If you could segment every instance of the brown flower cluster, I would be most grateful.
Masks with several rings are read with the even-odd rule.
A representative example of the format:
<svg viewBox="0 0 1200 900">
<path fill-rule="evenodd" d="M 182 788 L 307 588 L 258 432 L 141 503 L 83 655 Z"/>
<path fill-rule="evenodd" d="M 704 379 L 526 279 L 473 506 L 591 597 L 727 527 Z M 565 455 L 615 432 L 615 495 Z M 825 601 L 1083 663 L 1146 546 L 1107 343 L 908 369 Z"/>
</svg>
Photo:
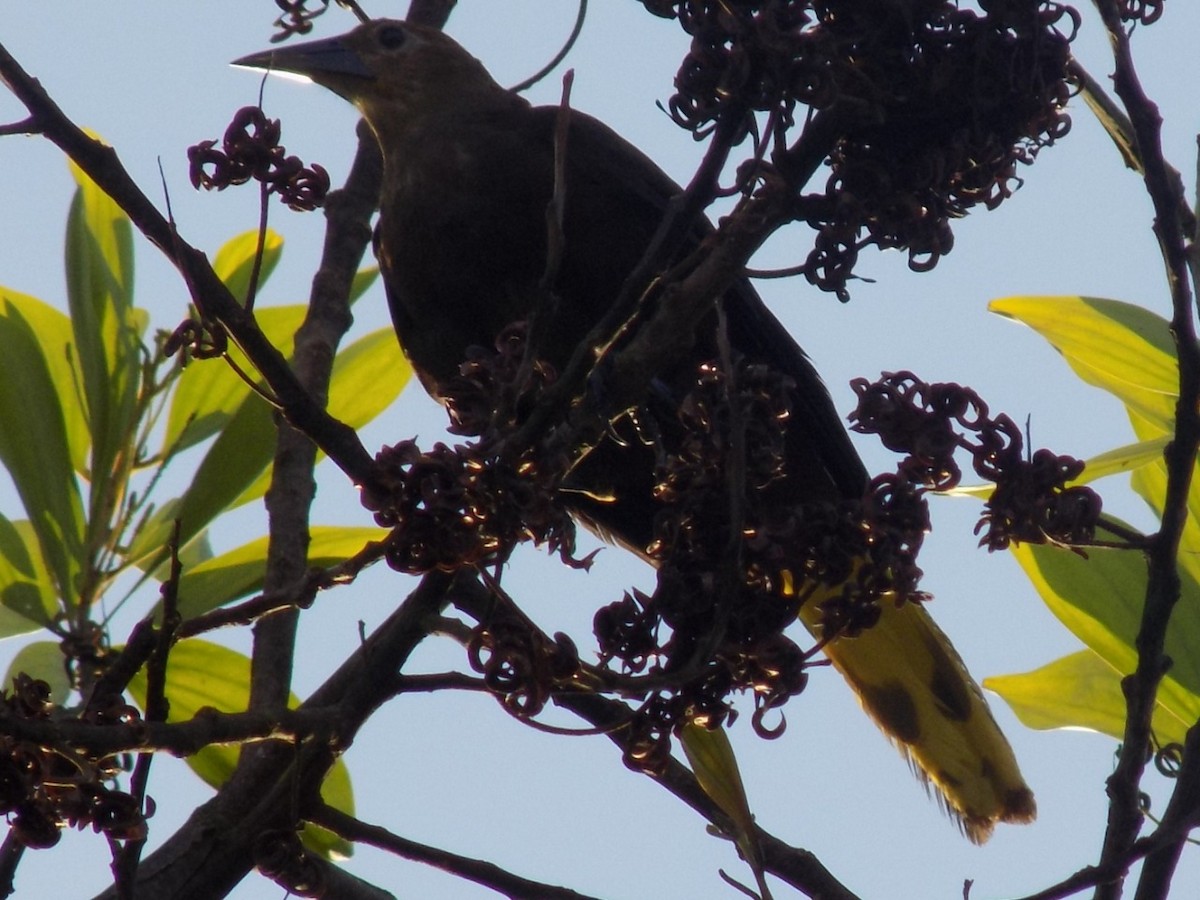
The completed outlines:
<svg viewBox="0 0 1200 900">
<path fill-rule="evenodd" d="M 451 447 L 441 443 L 423 452 L 412 439 L 384 449 L 377 455 L 384 491 L 364 494 L 363 501 L 381 526 L 393 528 L 385 558 L 395 570 L 417 574 L 437 570 L 451 572 L 463 567 L 495 567 L 505 562 L 517 544 L 527 541 L 546 546 L 568 564 L 586 567 L 591 559 L 575 560 L 575 524 L 556 497 L 566 461 L 542 458 L 536 448 L 524 451 L 517 460 L 503 457 L 503 436 L 519 411 L 532 408 L 544 387 L 553 381 L 554 373 L 547 365 L 524 363 L 524 326 L 512 326 L 499 336 L 494 353 L 475 348 L 447 393 L 453 427 L 456 433 L 479 436 L 477 442 Z"/>
<path fill-rule="evenodd" d="M 917 555 L 928 521 L 924 498 L 908 481 L 894 476 L 877 479 L 861 499 L 796 503 L 790 493 L 787 437 L 794 383 L 764 365 L 706 363 L 698 369 L 691 390 L 676 404 L 651 399 L 631 414 L 636 439 L 657 461 L 653 493 L 657 508 L 648 553 L 660 566 L 654 594 L 632 591 L 597 611 L 593 621 L 600 666 L 583 666 L 574 644 L 564 635 L 546 638 L 493 586 L 500 601 L 473 631 L 467 650 L 471 664 L 510 713 L 526 720 L 538 715 L 555 693 L 588 684 L 638 700 L 637 709 L 627 724 L 626 764 L 658 772 L 668 759 L 673 733 L 689 721 L 715 727 L 733 717 L 733 696 L 749 692 L 754 698 L 753 726 L 764 737 L 781 733 L 783 721 L 770 725 L 766 718 L 806 686 L 808 655 L 784 634 L 805 602 L 818 603 L 827 634 L 856 633 L 877 621 L 881 602 L 919 602 Z M 392 567 L 408 572 L 453 571 L 464 566 L 496 571 L 520 541 L 543 542 L 573 565 L 574 531 L 560 487 L 571 458 L 537 446 L 508 459 L 504 444 L 555 379 L 553 369 L 527 357 L 526 329 L 518 325 L 504 331 L 492 351 L 474 350 L 446 395 L 455 431 L 478 438 L 474 444 L 423 451 L 410 441 L 386 449 L 378 456 L 387 488 L 364 498 L 380 524 L 393 528 L 386 555 Z"/>
<path fill-rule="evenodd" d="M 312 10 L 308 8 L 310 0 L 275 0 L 275 5 L 284 13 L 273 23 L 278 32 L 270 38 L 272 43 L 279 43 L 294 35 L 308 35 L 313 29 L 312 21 L 328 10 L 331 0 L 316 0 L 320 5 Z M 354 13 L 361 22 L 366 22 L 369 18 L 362 10 L 356 0 L 336 0 L 337 5 Z"/>
<path fill-rule="evenodd" d="M 0 813 L 7 817 L 14 838 L 30 849 L 52 848 L 59 841 L 63 827 L 88 827 L 116 841 L 145 838 L 147 822 L 134 796 L 107 786 L 121 770 L 116 757 L 91 758 L 81 750 L 47 746 L 5 735 L 0 737 Z M 15 677 L 12 691 L 4 691 L 0 704 L 5 717 L 48 723 L 56 709 L 51 701 L 48 684 L 22 674 Z M 129 724 L 140 720 L 137 710 L 120 702 L 89 710 L 85 720 L 95 724 Z"/>
<path fill-rule="evenodd" d="M 1088 487 L 1068 485 L 1083 472 L 1084 462 L 1043 449 L 1027 455 L 1019 427 L 1005 414 L 991 418 L 986 404 L 974 391 L 957 384 L 924 383 L 910 372 L 886 373 L 877 383 L 858 378 L 851 384 L 860 401 L 851 418 L 855 431 L 878 435 L 887 448 L 907 455 L 898 468 L 899 479 L 920 490 L 947 490 L 961 483 L 961 471 L 953 455 L 960 448 L 970 453 L 975 474 L 996 484 L 976 531 L 982 533 L 981 544 L 991 550 L 1006 549 L 1011 542 L 1042 543 L 1049 541 L 1071 545 L 1083 545 L 1093 540 L 1101 511 L 1101 498 Z"/>
<path fill-rule="evenodd" d="M 1163 10 L 1163 0 L 1119 0 L 1118 5 L 1119 13 L 1122 20 L 1148 25 L 1153 24 L 1161 17 Z"/>
<path fill-rule="evenodd" d="M 953 245 L 950 221 L 980 204 L 993 209 L 1018 187 L 1017 165 L 1031 163 L 1039 150 L 1068 132 L 1066 66 L 1079 15 L 1069 6 L 1048 0 L 989 0 L 978 12 L 944 0 L 642 0 L 651 13 L 676 18 L 692 38 L 691 49 L 678 72 L 669 110 L 680 125 L 703 137 L 723 120 L 742 136 L 763 131 L 758 190 L 785 190 L 794 197 L 795 218 L 807 221 L 818 232 L 804 269 L 810 282 L 844 299 L 860 250 L 869 245 L 907 250 L 912 269 L 929 270 Z M 822 192 L 805 194 L 811 167 L 795 174 L 797 158 L 812 152 L 802 138 L 789 146 L 788 129 L 815 113 L 835 122 L 833 135 L 819 151 L 831 170 Z"/>
<path fill-rule="evenodd" d="M 498 698 L 507 711 L 518 718 L 528 719 L 540 714 L 555 691 L 572 682 L 581 670 L 580 658 L 574 643 L 567 635 L 557 632 L 552 641 L 520 619 L 504 615 L 498 607 L 489 620 L 475 629 L 467 648 L 469 662 L 473 669 L 482 674 L 486 685 Z"/>
<path fill-rule="evenodd" d="M 879 479 L 862 500 L 797 503 L 787 498 L 786 485 L 789 476 L 784 423 L 790 415 L 790 380 L 763 366 L 736 365 L 732 377 L 715 363 L 700 368 L 693 390 L 680 406 L 674 423 L 660 421 L 656 430 L 661 441 L 656 496 L 661 504 L 649 553 L 659 561 L 659 582 L 653 595 L 635 591 L 597 611 L 593 624 L 602 663 L 651 686 L 629 727 L 626 761 L 632 767 L 655 771 L 667 761 L 672 733 L 688 721 L 716 727 L 733 715 L 732 696 L 749 691 L 754 699 L 753 727 L 764 738 L 781 734 L 783 722 L 772 728 L 765 718 L 806 687 L 807 655 L 783 633 L 805 602 L 818 602 L 827 634 L 854 633 L 875 624 L 881 602 L 923 601 L 915 558 L 928 523 L 923 499 L 904 484 Z"/>
<path fill-rule="evenodd" d="M 226 131 L 219 147 L 217 140 L 204 140 L 188 149 L 191 182 L 196 189 L 222 190 L 229 186 L 243 184 L 253 179 L 264 185 L 269 192 L 278 194 L 283 202 L 294 210 L 309 211 L 321 206 L 330 186 L 330 179 L 325 169 L 316 163 L 307 168 L 298 157 L 286 155 L 286 150 L 279 142 L 282 133 L 279 120 L 268 119 L 259 107 L 247 106 L 238 110 Z"/>
<path fill-rule="evenodd" d="M 259 836 L 253 846 L 254 863 L 260 874 L 284 888 L 292 896 L 311 898 L 328 897 L 330 893 L 323 869 L 317 864 L 302 843 L 298 832 L 292 830 L 269 830 Z"/>
</svg>

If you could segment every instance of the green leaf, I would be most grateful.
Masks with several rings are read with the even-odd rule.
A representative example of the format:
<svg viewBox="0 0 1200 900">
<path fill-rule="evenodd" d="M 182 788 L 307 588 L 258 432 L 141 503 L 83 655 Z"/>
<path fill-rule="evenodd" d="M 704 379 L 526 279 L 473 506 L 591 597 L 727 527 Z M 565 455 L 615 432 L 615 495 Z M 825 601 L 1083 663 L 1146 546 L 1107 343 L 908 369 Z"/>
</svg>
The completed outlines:
<svg viewBox="0 0 1200 900">
<path fill-rule="evenodd" d="M 37 333 L 19 309 L 5 297 L 0 299 L 0 357 L 4 362 L 4 377 L 0 379 L 0 460 L 9 472 L 36 533 L 41 554 L 56 583 L 56 593 L 67 599 L 77 596 L 84 553 L 84 518 L 82 502 L 74 472 L 63 411 L 57 389 Z"/>
<path fill-rule="evenodd" d="M 1112 449 L 1085 461 L 1085 468 L 1079 477 L 1067 485 L 1080 485 L 1087 484 L 1112 475 L 1131 473 L 1139 469 L 1161 462 L 1163 453 L 1170 440 L 1166 435 Z M 938 493 L 945 496 L 960 497 L 972 497 L 983 500 L 990 498 L 995 485 L 991 483 L 963 485 Z"/>
<path fill-rule="evenodd" d="M 354 428 L 359 428 L 371 421 L 393 402 L 411 378 L 412 368 L 400 349 L 394 332 L 390 327 L 376 330 L 354 342 L 337 355 L 332 369 L 328 408 L 331 415 Z"/>
<path fill-rule="evenodd" d="M 179 377 L 169 410 L 163 449 L 181 450 L 194 445 L 221 431 L 251 395 L 251 388 L 224 359 L 192 360 Z M 293 338 L 305 315 L 305 307 L 300 305 L 256 309 L 256 320 L 267 339 L 290 358 Z M 229 355 L 238 368 L 250 378 L 257 376 L 249 361 L 236 345 L 231 344 L 228 349 Z M 266 404 L 261 398 L 255 398 L 257 403 Z"/>
<path fill-rule="evenodd" d="M 91 437 L 80 394 L 82 387 L 71 322 L 69 317 L 38 298 L 0 287 L 0 307 L 16 309 L 37 337 L 58 406 L 63 416 L 66 437 L 73 468 L 81 474 L 86 469 Z"/>
<path fill-rule="evenodd" d="M 332 371 L 327 409 L 331 415 L 353 428 L 360 428 L 375 418 L 393 402 L 411 378 L 412 369 L 402 352 L 391 328 L 381 328 L 361 338 L 338 353 Z M 265 469 L 231 505 L 236 507 L 262 496 L 270 485 L 270 469 Z M 324 459 L 324 454 L 319 452 L 317 460 Z"/>
<path fill-rule="evenodd" d="M 0 514 L 0 637 L 8 637 L 50 627 L 59 611 L 54 583 L 44 564 L 37 538 L 31 523 L 25 520 L 13 522 Z"/>
<path fill-rule="evenodd" d="M 1109 391 L 1164 433 L 1172 431 L 1178 390 L 1178 370 L 1174 345 L 1167 322 L 1148 310 L 1121 301 L 1084 297 L 1021 296 L 994 300 L 988 305 L 991 311 L 1021 322 L 1035 329 L 1061 353 L 1071 367 L 1084 381 Z"/>
<path fill-rule="evenodd" d="M 1076 485 L 1087 484 L 1107 476 L 1132 472 L 1161 461 L 1169 439 L 1166 435 L 1152 438 L 1109 450 L 1087 460 L 1083 474 L 1069 484 Z"/>
<path fill-rule="evenodd" d="M 155 570 L 167 557 L 167 544 L 175 518 L 180 520 L 180 542 L 185 545 L 209 526 L 216 517 L 233 506 L 235 500 L 260 474 L 270 463 L 273 455 L 275 429 L 272 409 L 260 396 L 247 396 L 235 414 L 226 424 L 198 466 L 189 486 L 181 496 L 159 508 L 142 527 L 132 542 L 128 558 L 145 570 Z"/>
<path fill-rule="evenodd" d="M 107 529 L 113 479 L 123 479 L 133 459 L 136 411 L 144 349 L 140 338 L 148 318 L 133 310 L 133 254 L 131 225 L 121 209 L 72 162 L 71 169 L 78 185 L 68 216 L 65 253 L 67 296 L 92 439 L 91 482 L 89 525 L 94 530 Z"/>
<path fill-rule="evenodd" d="M 71 692 L 70 682 L 64 664 L 64 656 L 61 646 L 58 642 L 38 641 L 26 645 L 18 651 L 10 663 L 0 686 L 6 690 L 10 688 L 16 675 L 23 672 L 35 679 L 43 680 L 49 685 L 53 702 L 64 705 Z"/>
<path fill-rule="evenodd" d="M 1129 674 L 1136 668 L 1137 654 L 1134 648 L 1147 586 L 1146 564 L 1143 555 L 1136 551 L 1090 547 L 1087 559 L 1061 547 L 1022 544 L 1012 551 L 1050 610 L 1091 650 L 1118 672 Z M 1160 702 L 1190 722 L 1200 718 L 1200 646 L 1194 638 L 1200 631 L 1200 586 L 1185 570 L 1181 570 L 1181 597 L 1173 613 L 1164 648 L 1173 664 L 1160 689 Z"/>
<path fill-rule="evenodd" d="M 179 582 L 179 609 L 184 618 L 190 618 L 261 590 L 265 579 L 268 538 L 261 537 L 240 547 L 210 559 L 185 571 Z M 313 526 L 310 533 L 311 538 L 307 562 L 309 566 L 324 568 L 338 564 L 361 550 L 369 542 L 383 539 L 388 533 L 386 529 L 358 527 Z"/>
<path fill-rule="evenodd" d="M 1194 470 L 1187 501 L 1188 515 L 1184 522 L 1177 559 L 1181 567 L 1191 575 L 1192 579 L 1200 582 L 1200 476 L 1200 465 Z M 1131 486 L 1148 504 L 1157 516 L 1161 517 L 1166 496 L 1167 472 L 1165 461 L 1160 457 L 1150 465 L 1134 470 L 1131 479 Z M 1158 434 L 1156 427 L 1130 409 L 1129 414 L 1135 433 L 1140 436 Z M 1170 436 L 1159 438 L 1166 441 Z"/>
<path fill-rule="evenodd" d="M 680 742 L 694 774 L 701 787 L 732 821 L 736 830 L 733 837 L 743 857 L 754 872 L 761 887 L 764 883 L 759 849 L 754 831 L 754 821 L 734 751 L 724 728 L 710 729 L 693 721 L 687 723 L 680 733 Z"/>
<path fill-rule="evenodd" d="M 258 232 L 256 228 L 229 239 L 217 252 L 212 264 L 214 272 L 236 298 L 244 303 L 258 248 Z M 277 233 L 269 229 L 264 233 L 262 262 L 258 279 L 258 289 L 262 287 L 276 267 L 282 255 L 283 238 Z"/>
<path fill-rule="evenodd" d="M 369 266 L 358 271 L 353 278 L 348 297 L 350 304 L 354 304 L 376 281 L 380 273 L 379 266 Z"/>
<path fill-rule="evenodd" d="M 988 677 L 982 685 L 1002 697 L 1026 726 L 1035 729 L 1082 728 L 1099 732 L 1123 740 L 1127 707 L 1121 687 L 1121 673 L 1092 651 L 1084 649 L 1026 673 Z M 1172 711 L 1160 698 L 1155 710 L 1152 723 L 1156 740 L 1160 743 L 1182 742 L 1191 720 L 1182 719 L 1179 711 Z"/>
<path fill-rule="evenodd" d="M 250 659 L 243 654 L 219 645 L 193 638 L 179 642 L 172 649 L 168 659 L 165 694 L 170 706 L 168 722 L 188 721 L 206 706 L 222 712 L 244 712 L 249 702 Z M 186 758 L 189 766 L 210 786 L 218 788 L 227 781 L 236 766 L 239 750 L 231 746 L 209 746 Z M 321 796 L 330 805 L 352 815 L 354 807 L 348 771 L 343 760 L 338 758 L 322 787 Z M 147 682 L 144 667 L 131 680 L 128 689 L 135 702 L 144 710 L 147 702 Z M 349 843 L 334 838 L 320 841 L 316 848 L 329 855 L 349 856 L 354 850 Z M 291 709 L 298 705 L 298 699 L 293 694 L 288 702 Z"/>
<path fill-rule="evenodd" d="M 340 757 L 330 769 L 321 785 L 320 794 L 323 801 L 331 807 L 352 815 L 354 808 L 353 790 L 348 767 Z M 346 859 L 353 855 L 354 848 L 353 844 L 319 826 L 306 822 L 300 832 L 301 839 L 305 847 L 327 859 L 333 860 Z"/>
</svg>

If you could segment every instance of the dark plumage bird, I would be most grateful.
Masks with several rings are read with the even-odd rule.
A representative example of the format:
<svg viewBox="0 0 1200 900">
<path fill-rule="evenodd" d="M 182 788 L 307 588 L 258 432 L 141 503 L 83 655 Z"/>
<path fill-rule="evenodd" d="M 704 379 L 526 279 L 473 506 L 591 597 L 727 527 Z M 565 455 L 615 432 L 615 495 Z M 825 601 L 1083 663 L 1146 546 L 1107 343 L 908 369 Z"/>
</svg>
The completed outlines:
<svg viewBox="0 0 1200 900">
<path fill-rule="evenodd" d="M 396 332 L 423 384 L 435 397 L 456 374 L 470 346 L 490 347 L 505 325 L 530 318 L 546 262 L 546 208 L 553 195 L 556 107 L 537 108 L 497 84 L 478 61 L 439 31 L 383 19 L 362 25 L 344 36 L 253 54 L 236 64 L 303 74 L 355 104 L 374 130 L 384 155 L 384 174 L 376 248 Z M 937 788 L 972 840 L 986 841 L 996 821 L 1025 822 L 1035 817 L 1034 799 L 981 694 L 952 647 L 921 606 L 886 606 L 878 624 L 852 639 L 834 638 L 824 650 L 858 694 L 867 712 Z M 643 154 L 595 119 L 572 111 L 566 163 L 565 244 L 556 283 L 559 307 L 539 348 L 560 368 L 617 296 L 627 274 L 636 266 L 678 187 Z M 775 491 L 781 503 L 861 497 L 868 479 L 818 376 L 803 352 L 762 303 L 747 280 L 739 280 L 724 296 L 730 342 L 748 361 L 767 363 L 795 381 L 786 450 L 789 476 Z M 585 490 L 569 496 L 573 512 L 598 530 L 637 550 L 652 540 L 652 456 L 631 446 L 623 458 L 614 442 L 573 475 Z M 696 361 L 713 357 L 715 314 L 697 325 L 696 357 L 678 370 L 660 373 L 660 384 L 681 386 L 694 377 Z M 817 614 L 808 603 L 801 615 L 810 629 L 819 630 Z"/>
</svg>

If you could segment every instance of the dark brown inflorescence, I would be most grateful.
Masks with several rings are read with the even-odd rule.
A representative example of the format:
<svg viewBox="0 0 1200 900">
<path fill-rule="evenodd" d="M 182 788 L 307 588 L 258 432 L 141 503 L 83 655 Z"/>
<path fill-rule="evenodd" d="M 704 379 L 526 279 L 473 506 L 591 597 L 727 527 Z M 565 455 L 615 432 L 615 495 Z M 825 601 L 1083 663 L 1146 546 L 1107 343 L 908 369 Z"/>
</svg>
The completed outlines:
<svg viewBox="0 0 1200 900">
<path fill-rule="evenodd" d="M 1118 5 L 1121 20 L 1148 25 L 1153 24 L 1161 17 L 1163 10 L 1163 0 L 1119 0 Z"/>
<path fill-rule="evenodd" d="M 146 820 L 135 797 L 107 786 L 122 771 L 116 756 L 93 757 L 76 748 L 46 746 L 7 735 L 0 737 L 0 813 L 7 818 L 14 838 L 30 849 L 48 848 L 58 843 L 63 827 L 90 827 L 114 840 L 140 839 L 146 836 Z M 55 710 L 47 684 L 22 674 L 15 677 L 12 691 L 5 691 L 0 703 L 5 716 L 48 723 Z M 90 709 L 86 721 L 96 725 L 113 724 L 127 725 L 141 720 L 137 710 L 119 701 L 102 709 Z"/>
<path fill-rule="evenodd" d="M 854 634 L 878 621 L 881 602 L 921 602 L 916 554 L 929 523 L 924 501 L 906 482 L 893 478 L 877 479 L 860 500 L 783 503 L 773 494 L 788 478 L 783 422 L 791 415 L 788 380 L 764 366 L 734 363 L 732 373 L 716 363 L 703 365 L 673 424 L 658 422 L 660 463 L 657 470 L 655 537 L 647 552 L 659 562 L 659 584 L 652 596 L 635 590 L 598 611 L 593 622 L 603 666 L 657 685 L 644 699 L 631 725 L 625 761 L 632 767 L 654 771 L 666 762 L 672 733 L 687 722 L 717 727 L 732 717 L 732 696 L 749 691 L 754 698 L 753 727 L 764 738 L 782 733 L 783 720 L 770 727 L 766 717 L 805 688 L 810 657 L 783 633 L 806 602 L 816 603 L 825 635 Z"/>
<path fill-rule="evenodd" d="M 424 452 L 411 439 L 383 449 L 377 456 L 382 479 L 389 487 L 382 495 L 364 494 L 363 501 L 381 526 L 393 528 L 386 557 L 392 567 L 403 572 L 454 571 L 463 566 L 493 568 L 503 564 L 517 544 L 530 540 L 555 552 L 567 563 L 586 567 L 590 559 L 574 559 L 575 525 L 556 497 L 566 462 L 547 459 L 535 449 L 522 453 L 518 459 L 500 459 L 503 433 L 512 427 L 513 417 L 535 405 L 539 392 L 555 378 L 552 369 L 544 364 L 524 365 L 524 326 L 512 326 L 499 335 L 494 353 L 475 347 L 449 392 L 448 404 L 454 432 L 479 437 L 476 442 L 451 448 L 441 443 Z"/>
<path fill-rule="evenodd" d="M 764 159 L 757 168 L 760 190 L 786 189 L 793 197 L 794 218 L 807 221 L 818 232 L 805 264 L 807 279 L 844 299 L 860 250 L 869 245 L 907 250 L 912 269 L 929 270 L 954 244 L 949 222 L 979 204 L 994 209 L 1020 184 L 1016 165 L 1031 163 L 1039 150 L 1068 132 L 1066 66 L 1079 15 L 1068 5 L 1047 0 L 981 0 L 978 11 L 944 0 L 642 0 L 651 13 L 677 19 L 692 38 L 691 50 L 679 70 L 669 108 L 676 122 L 702 137 L 724 120 L 742 135 L 764 131 Z M 812 166 L 797 163 L 814 155 L 830 169 L 822 191 L 809 194 Z M 819 147 L 806 144 L 815 115 L 825 123 Z M 798 140 L 790 140 L 787 131 L 795 122 L 805 123 Z"/>
<path fill-rule="evenodd" d="M 961 474 L 953 453 L 960 448 L 971 454 L 975 474 L 996 484 L 976 531 L 982 533 L 980 544 L 991 550 L 1005 549 L 1012 543 L 1059 543 L 1078 547 L 1093 541 L 1101 510 L 1101 499 L 1091 488 L 1069 484 L 1083 473 L 1084 462 L 1043 449 L 1027 455 L 1019 427 L 1005 414 L 991 418 L 987 406 L 975 392 L 958 384 L 924 383 L 910 372 L 887 373 L 877 382 L 857 379 L 851 384 L 860 401 L 852 417 L 854 431 L 878 435 L 887 448 L 906 455 L 899 467 L 899 477 L 920 490 L 947 490 L 960 484 Z"/>
<path fill-rule="evenodd" d="M 244 184 L 252 179 L 260 182 L 292 209 L 300 211 L 310 211 L 322 205 L 330 186 L 329 175 L 320 165 L 305 166 L 297 156 L 287 156 L 286 150 L 279 142 L 281 131 L 279 120 L 268 119 L 259 107 L 247 106 L 238 110 L 224 135 L 219 148 L 216 140 L 205 140 L 189 148 L 190 177 L 194 187 L 221 190 L 231 185 Z"/>
<path fill-rule="evenodd" d="M 806 686 L 808 655 L 783 634 L 805 602 L 818 603 L 826 634 L 855 633 L 875 623 L 881 602 L 921 601 L 916 554 L 929 523 L 923 499 L 903 479 L 878 479 L 862 499 L 796 504 L 772 495 L 786 480 L 791 381 L 768 367 L 739 361 L 700 365 L 690 392 L 676 405 L 647 405 L 630 413 L 636 436 L 656 457 L 653 540 L 644 551 L 659 564 L 658 586 L 652 594 L 634 590 L 598 610 L 593 621 L 600 666 L 588 669 L 590 683 L 639 700 L 626 744 L 628 765 L 656 771 L 665 763 L 675 729 L 691 721 L 715 727 L 731 718 L 733 695 L 749 691 L 755 700 L 754 727 L 766 737 L 780 732 L 765 717 Z M 572 457 L 540 445 L 514 453 L 504 445 L 555 378 L 551 368 L 528 358 L 525 327 L 507 328 L 491 351 L 475 348 L 445 396 L 455 431 L 478 438 L 473 444 L 422 451 L 411 441 L 387 448 L 378 456 L 388 490 L 363 497 L 381 525 L 393 528 L 386 555 L 393 568 L 412 573 L 472 567 L 495 574 L 518 543 L 529 540 L 547 545 L 575 566 L 574 529 L 559 492 Z M 468 648 L 471 664 L 511 714 L 527 719 L 537 715 L 556 691 L 577 689 L 583 667 L 577 650 L 567 637 L 545 638 L 504 600 L 475 629 Z"/>
</svg>

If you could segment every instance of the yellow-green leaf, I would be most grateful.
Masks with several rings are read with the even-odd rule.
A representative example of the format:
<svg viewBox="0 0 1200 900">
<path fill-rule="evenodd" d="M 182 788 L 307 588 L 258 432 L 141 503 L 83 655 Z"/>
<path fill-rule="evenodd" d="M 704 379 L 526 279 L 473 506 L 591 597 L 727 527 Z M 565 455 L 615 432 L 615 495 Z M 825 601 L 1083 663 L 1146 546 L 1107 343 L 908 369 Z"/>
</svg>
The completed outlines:
<svg viewBox="0 0 1200 900">
<path fill-rule="evenodd" d="M 66 673 L 61 643 L 57 641 L 36 641 L 21 648 L 12 659 L 0 687 L 10 689 L 17 674 L 24 673 L 33 678 L 45 681 L 50 687 L 52 701 L 58 704 L 65 704 L 71 690 L 70 681 Z"/>
<path fill-rule="evenodd" d="M 1121 686 L 1122 674 L 1093 651 L 1086 649 L 1057 660 L 1030 672 L 990 677 L 984 680 L 983 686 L 1002 697 L 1026 726 L 1035 729 L 1082 728 L 1103 733 L 1120 740 L 1124 737 L 1126 705 Z M 1160 699 L 1155 710 L 1152 723 L 1156 740 L 1161 744 L 1182 741 L 1191 722 L 1182 719 Z"/>
<path fill-rule="evenodd" d="M 1166 435 L 1125 445 L 1097 455 L 1085 461 L 1085 468 L 1079 477 L 1068 484 L 1081 486 L 1111 475 L 1124 474 L 1161 462 L 1164 450 L 1170 439 Z M 989 483 L 970 485 L 962 485 L 940 493 L 955 497 L 972 497 L 983 500 L 989 498 L 995 486 Z"/>
<path fill-rule="evenodd" d="M 1090 548 L 1086 559 L 1061 547 L 1022 544 L 1012 551 L 1046 604 L 1064 625 L 1117 672 L 1132 673 L 1136 667 L 1137 654 L 1134 648 L 1147 586 L 1145 558 L 1138 551 Z M 1181 572 L 1181 596 L 1171 619 L 1164 650 L 1174 662 L 1160 689 L 1160 701 L 1187 722 L 1200 718 L 1200 647 L 1194 637 L 1200 633 L 1200 587 L 1185 570 Z"/>
<path fill-rule="evenodd" d="M 680 732 L 680 742 L 697 781 L 708 795 L 733 822 L 736 832 L 733 837 L 743 857 L 754 873 L 761 887 L 765 884 L 758 845 L 754 831 L 754 822 L 734 751 L 724 728 L 709 729 L 696 722 L 688 722 Z"/>
<path fill-rule="evenodd" d="M 181 450 L 194 445 L 220 431 L 251 395 L 251 388 L 224 359 L 192 360 L 179 377 L 171 402 L 163 448 Z M 270 342 L 290 357 L 294 334 L 305 316 L 305 307 L 300 304 L 291 306 L 258 308 L 255 313 L 256 321 Z M 256 378 L 257 374 L 241 350 L 231 343 L 228 354 L 240 370 L 249 377 Z M 263 403 L 260 397 L 255 402 Z"/>
<path fill-rule="evenodd" d="M 1178 389 L 1178 371 L 1174 346 L 1167 322 L 1147 309 L 1119 301 L 1097 298 L 1069 296 L 1021 296 L 994 300 L 989 305 L 990 310 L 1033 327 L 1054 346 L 1083 380 L 1107 390 L 1166 433 L 1172 430 Z"/>
<path fill-rule="evenodd" d="M 37 337 L 55 394 L 56 402 L 63 416 L 66 437 L 73 468 L 82 474 L 86 468 L 91 438 L 80 391 L 82 386 L 70 317 L 37 298 L 0 287 L 0 309 L 12 308 L 18 311 Z"/>
<path fill-rule="evenodd" d="M 170 705 L 168 722 L 191 720 L 202 708 L 209 707 L 224 712 L 241 712 L 247 709 L 249 698 L 250 662 L 248 657 L 231 649 L 198 639 L 180 641 L 172 648 L 168 661 L 165 693 Z M 206 783 L 215 788 L 225 783 L 235 768 L 239 751 L 236 746 L 207 746 L 188 758 L 187 763 Z M 325 802 L 349 814 L 353 814 L 353 801 L 348 771 L 343 760 L 338 759 L 323 784 L 321 794 Z M 329 856 L 350 856 L 353 846 L 322 831 L 309 846 Z M 144 710 L 147 702 L 147 683 L 144 668 L 131 680 L 128 690 L 137 704 Z M 288 707 L 298 706 L 298 699 L 293 694 Z"/>
<path fill-rule="evenodd" d="M 379 270 L 378 266 L 368 266 L 358 271 L 353 278 L 349 294 L 349 302 L 353 304 L 372 286 L 379 276 Z"/>
<path fill-rule="evenodd" d="M 60 396 L 37 333 L 16 305 L 0 297 L 0 355 L 5 371 L 0 381 L 0 461 L 9 472 L 37 537 L 40 551 L 62 597 L 78 596 L 78 576 L 83 566 L 85 522 L 82 501 L 75 475 Z"/>
<path fill-rule="evenodd" d="M 266 568 L 268 537 L 261 537 L 229 552 L 216 556 L 185 571 L 179 582 L 179 609 L 184 618 L 190 618 L 262 589 Z M 359 527 L 315 526 L 311 529 L 308 565 L 323 568 L 338 564 L 358 552 L 369 542 L 383 539 L 388 533 L 386 529 Z"/>
<path fill-rule="evenodd" d="M 27 520 L 11 521 L 0 514 L 0 637 L 8 637 L 48 627 L 52 624 L 58 611 L 58 601 L 54 583 L 45 565 L 32 524 Z"/>
<path fill-rule="evenodd" d="M 391 404 L 410 379 L 413 370 L 402 352 L 391 328 L 382 328 L 368 334 L 343 349 L 336 357 L 331 375 L 328 411 L 335 418 L 354 428 L 359 428 L 371 421 Z M 231 505 L 236 507 L 262 496 L 270 484 L 270 470 L 265 468 Z M 325 457 L 319 452 L 318 460 Z"/>
<path fill-rule="evenodd" d="M 258 230 L 250 230 L 231 238 L 217 251 L 212 264 L 213 271 L 237 299 L 244 302 L 258 249 Z M 263 237 L 263 251 L 257 286 L 260 290 L 280 260 L 283 246 L 283 237 L 268 228 Z"/>
<path fill-rule="evenodd" d="M 96 533 L 106 530 L 112 479 L 122 479 L 134 453 L 136 407 L 143 364 L 142 330 L 149 319 L 133 309 L 134 268 L 131 224 L 119 206 L 72 163 L 70 167 L 78 185 L 68 216 L 65 246 L 65 263 L 68 305 L 74 333 L 81 383 L 91 434 L 89 528 Z"/>
</svg>

